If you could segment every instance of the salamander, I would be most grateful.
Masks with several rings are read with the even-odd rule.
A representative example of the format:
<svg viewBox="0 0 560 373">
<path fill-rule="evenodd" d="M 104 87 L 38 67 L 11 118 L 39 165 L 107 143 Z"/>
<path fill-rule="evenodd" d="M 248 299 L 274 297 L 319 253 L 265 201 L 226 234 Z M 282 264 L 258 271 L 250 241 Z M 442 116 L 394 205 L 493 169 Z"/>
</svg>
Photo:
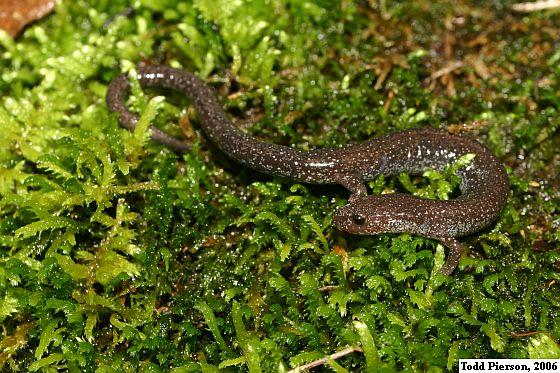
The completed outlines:
<svg viewBox="0 0 560 373">
<path fill-rule="evenodd" d="M 412 129 L 377 137 L 361 143 L 338 148 L 317 149 L 306 151 L 258 140 L 237 128 L 226 116 L 212 89 L 190 72 L 165 66 L 149 66 L 138 68 L 136 77 L 143 87 L 163 87 L 178 90 L 187 96 L 197 111 L 205 135 L 223 152 L 241 164 L 267 174 L 280 176 L 299 182 L 318 184 L 339 184 L 350 191 L 349 203 L 334 212 L 333 223 L 340 230 L 355 234 L 410 233 L 438 240 L 450 249 L 442 273 L 450 275 L 457 265 L 462 251 L 462 245 L 456 238 L 476 232 L 494 221 L 505 204 L 509 189 L 507 173 L 501 162 L 482 144 L 468 137 L 451 134 L 444 130 L 425 128 Z M 474 154 L 474 160 L 457 172 L 461 179 L 459 197 L 448 201 L 426 199 L 404 194 L 368 195 L 365 182 L 379 175 L 393 175 L 403 172 L 419 174 L 428 169 L 442 170 L 465 154 Z M 132 131 L 139 119 L 124 104 L 130 88 L 127 75 L 119 75 L 110 82 L 106 99 L 109 109 L 119 114 L 121 124 Z M 188 151 L 189 145 L 170 136 L 153 126 L 150 131 L 154 140 L 179 151 Z"/>
</svg>

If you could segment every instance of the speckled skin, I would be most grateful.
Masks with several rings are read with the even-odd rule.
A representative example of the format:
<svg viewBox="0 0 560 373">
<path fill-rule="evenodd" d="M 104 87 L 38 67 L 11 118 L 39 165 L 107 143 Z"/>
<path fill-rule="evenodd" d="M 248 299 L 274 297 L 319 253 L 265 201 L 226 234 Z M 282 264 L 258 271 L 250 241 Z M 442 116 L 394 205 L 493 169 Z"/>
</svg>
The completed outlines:
<svg viewBox="0 0 560 373">
<path fill-rule="evenodd" d="M 187 95 L 196 109 L 207 137 L 225 153 L 243 165 L 268 174 L 281 176 L 301 182 L 320 184 L 340 184 L 347 188 L 352 194 L 347 205 L 334 212 L 334 223 L 337 228 L 355 234 L 373 234 L 406 232 L 439 240 L 451 250 L 442 272 L 449 275 L 454 269 L 460 258 L 462 246 L 454 237 L 462 236 L 475 232 L 491 223 L 497 216 L 505 203 L 509 188 L 507 175 L 503 166 L 489 150 L 475 140 L 436 129 L 414 129 L 382 136 L 359 144 L 337 149 L 324 149 L 303 151 L 280 145 L 260 141 L 242 132 L 229 121 L 211 89 L 191 73 L 169 67 L 156 66 L 139 68 L 137 77 L 142 86 L 165 87 L 175 89 Z M 419 174 L 428 169 L 440 170 L 467 153 L 475 154 L 475 160 L 458 172 L 462 180 L 460 186 L 461 196 L 451 201 L 429 200 L 405 194 L 368 195 L 364 182 L 382 174 L 393 175 L 402 172 Z M 107 96 L 109 110 L 120 113 L 121 125 L 133 130 L 138 118 L 126 108 L 124 102 L 129 89 L 127 76 L 121 75 L 111 82 Z M 152 127 L 152 139 L 181 151 L 189 150 L 189 146 Z"/>
</svg>

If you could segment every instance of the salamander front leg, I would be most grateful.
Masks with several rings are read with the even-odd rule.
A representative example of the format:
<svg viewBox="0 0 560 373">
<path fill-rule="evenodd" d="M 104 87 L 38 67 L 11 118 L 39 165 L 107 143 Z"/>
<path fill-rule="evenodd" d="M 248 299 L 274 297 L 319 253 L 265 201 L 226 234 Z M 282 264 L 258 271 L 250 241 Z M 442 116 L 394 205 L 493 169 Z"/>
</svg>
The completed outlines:
<svg viewBox="0 0 560 373">
<path fill-rule="evenodd" d="M 463 251 L 463 245 L 456 239 L 452 237 L 442 237 L 437 239 L 442 242 L 449 250 L 446 261 L 444 265 L 441 269 L 441 272 L 446 275 L 450 275 L 454 271 L 457 266 Z"/>
<path fill-rule="evenodd" d="M 362 197 L 367 195 L 367 189 L 365 185 L 362 180 L 355 176 L 351 175 L 344 175 L 337 180 L 339 184 L 343 186 L 347 189 L 352 193 L 349 199 L 350 203 L 354 199 L 358 197 Z"/>
</svg>

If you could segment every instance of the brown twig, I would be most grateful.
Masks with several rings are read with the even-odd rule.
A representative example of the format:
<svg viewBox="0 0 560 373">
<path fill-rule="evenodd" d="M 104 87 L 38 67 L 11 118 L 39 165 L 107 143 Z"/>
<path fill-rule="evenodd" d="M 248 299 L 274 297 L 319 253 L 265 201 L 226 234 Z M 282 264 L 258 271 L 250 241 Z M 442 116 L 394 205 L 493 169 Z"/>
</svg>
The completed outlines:
<svg viewBox="0 0 560 373">
<path fill-rule="evenodd" d="M 384 112 L 387 113 L 390 107 L 392 101 L 395 95 L 394 91 L 392 90 L 390 90 L 387 95 L 387 99 L 384 106 Z"/>
<path fill-rule="evenodd" d="M 318 291 L 329 291 L 336 290 L 340 289 L 340 286 L 336 285 L 327 285 L 318 288 Z"/>
<path fill-rule="evenodd" d="M 449 74 L 455 70 L 463 67 L 464 63 L 461 61 L 452 61 L 442 68 L 433 73 L 431 77 L 434 80 Z"/>
<path fill-rule="evenodd" d="M 354 352 L 363 352 L 362 348 L 358 346 L 349 346 L 349 347 L 327 356 L 320 359 L 315 360 L 311 362 L 297 367 L 287 372 L 290 373 L 297 373 L 311 369 L 322 365 L 328 362 L 329 359 L 335 360 L 339 358 L 343 357 Z"/>
<path fill-rule="evenodd" d="M 560 0 L 541 0 L 543 1 L 530 2 L 518 3 L 512 5 L 512 10 L 519 12 L 532 12 L 536 11 L 549 9 L 556 8 L 560 7 Z"/>
<path fill-rule="evenodd" d="M 522 332 L 518 333 L 514 332 L 510 332 L 509 335 L 515 338 L 521 338 L 534 335 L 541 334 L 546 336 L 549 338 L 560 348 L 560 342 L 559 342 L 552 337 L 548 332 L 542 331 L 531 331 L 527 332 Z"/>
</svg>

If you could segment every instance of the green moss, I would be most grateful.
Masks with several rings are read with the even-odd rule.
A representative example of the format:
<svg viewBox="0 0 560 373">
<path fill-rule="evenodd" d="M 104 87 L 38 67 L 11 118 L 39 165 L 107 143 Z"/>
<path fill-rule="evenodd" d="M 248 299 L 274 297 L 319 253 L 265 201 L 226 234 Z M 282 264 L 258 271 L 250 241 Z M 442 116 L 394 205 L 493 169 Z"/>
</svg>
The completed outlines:
<svg viewBox="0 0 560 373">
<path fill-rule="evenodd" d="M 17 41 L 0 32 L 0 323 L 0 367 L 6 370 L 141 371 L 209 372 L 221 369 L 252 372 L 286 370 L 355 345 L 354 352 L 326 363 L 332 370 L 454 370 L 460 357 L 557 357 L 560 336 L 559 259 L 560 229 L 559 160 L 560 56 L 554 36 L 560 27 L 558 19 L 545 12 L 518 17 L 500 2 L 463 4 L 420 2 L 374 2 L 322 1 L 138 1 L 133 16 L 121 16 L 130 1 L 61 1 L 53 14 L 28 28 Z M 197 129 L 197 119 L 185 110 L 189 102 L 176 93 L 159 99 L 135 86 L 129 103 L 140 112 L 142 125 L 133 133 L 121 128 L 103 103 L 107 85 L 112 78 L 142 62 L 167 64 L 193 71 L 213 85 L 231 118 L 252 135 L 305 149 L 356 142 L 391 131 L 421 126 L 438 127 L 463 123 L 507 163 L 512 190 L 506 208 L 492 227 L 462 239 L 469 251 L 451 278 L 436 272 L 444 261 L 444 248 L 435 241 L 409 235 L 353 236 L 338 232 L 331 224 L 333 210 L 346 202 L 343 189 L 295 184 L 241 168 L 209 145 L 196 140 L 192 151 L 180 156 L 148 140 L 146 126 L 151 122 L 180 136 L 176 122 L 187 123 L 186 133 Z M 442 173 L 427 171 L 423 178 L 404 176 L 374 179 L 369 186 L 373 193 L 395 190 L 443 200 L 454 195 L 457 164 Z M 437 71 L 461 60 L 451 74 L 437 78 Z"/>
</svg>

